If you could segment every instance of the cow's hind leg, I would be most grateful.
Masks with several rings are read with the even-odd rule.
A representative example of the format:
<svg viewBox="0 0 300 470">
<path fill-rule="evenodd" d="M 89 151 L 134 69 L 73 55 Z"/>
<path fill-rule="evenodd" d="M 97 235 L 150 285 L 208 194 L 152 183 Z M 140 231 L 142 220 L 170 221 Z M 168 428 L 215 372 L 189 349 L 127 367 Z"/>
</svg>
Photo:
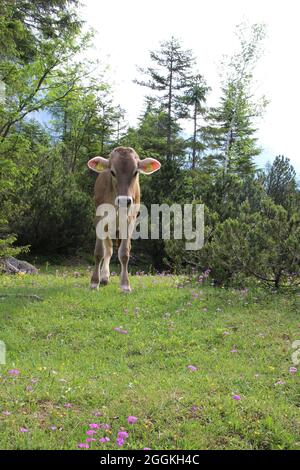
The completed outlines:
<svg viewBox="0 0 300 470">
<path fill-rule="evenodd" d="M 118 252 L 119 262 L 120 260 L 121 265 L 120 288 L 125 292 L 130 292 L 131 288 L 129 283 L 128 272 L 128 265 L 130 253 L 131 246 L 131 242 L 130 239 L 122 239 Z"/>
<path fill-rule="evenodd" d="M 94 249 L 95 262 L 95 266 L 93 274 L 92 274 L 90 287 L 93 289 L 97 289 L 99 285 L 100 277 L 100 265 L 103 258 L 104 253 L 103 246 L 103 241 L 97 238 L 96 237 L 95 251 Z"/>
<path fill-rule="evenodd" d="M 104 255 L 102 267 L 101 266 L 100 284 L 107 285 L 109 280 L 110 275 L 110 271 L 109 266 L 113 251 L 113 246 L 112 241 L 110 238 L 106 238 L 103 242 L 104 248 Z"/>
</svg>

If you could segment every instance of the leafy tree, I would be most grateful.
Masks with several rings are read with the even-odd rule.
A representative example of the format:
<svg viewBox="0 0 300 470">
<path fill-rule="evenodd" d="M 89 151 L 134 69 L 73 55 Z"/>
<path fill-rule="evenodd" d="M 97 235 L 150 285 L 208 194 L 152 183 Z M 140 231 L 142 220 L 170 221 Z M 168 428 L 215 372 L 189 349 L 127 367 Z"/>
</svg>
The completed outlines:
<svg viewBox="0 0 300 470">
<path fill-rule="evenodd" d="M 0 238 L 7 240 L 12 238 L 8 224 L 26 209 L 24 205 L 24 195 L 30 188 L 38 169 L 37 162 L 41 152 L 49 152 L 49 144 L 39 126 L 27 122 L 33 112 L 45 109 L 65 98 L 90 72 L 87 62 L 84 64 L 76 59 L 76 55 L 88 45 L 89 35 L 79 38 L 80 22 L 72 9 L 72 5 L 77 5 L 76 1 L 53 0 L 49 2 L 39 1 L 6 1 L 2 2 L 0 43 L 4 46 L 1 50 L 0 75 L 2 86 L 0 105 L 0 217 L 2 223 Z M 22 190 L 23 197 L 19 197 Z"/>
<path fill-rule="evenodd" d="M 1 6 L 0 21 L 1 26 L 0 31 L 0 49 L 1 60 L 10 57 L 13 59 L 18 57 L 23 63 L 32 62 L 38 53 L 39 48 L 45 40 L 61 38 L 62 39 L 68 39 L 70 35 L 79 34 L 82 23 L 77 16 L 75 9 L 79 3 L 77 0 L 17 0 L 1 0 Z"/>
</svg>

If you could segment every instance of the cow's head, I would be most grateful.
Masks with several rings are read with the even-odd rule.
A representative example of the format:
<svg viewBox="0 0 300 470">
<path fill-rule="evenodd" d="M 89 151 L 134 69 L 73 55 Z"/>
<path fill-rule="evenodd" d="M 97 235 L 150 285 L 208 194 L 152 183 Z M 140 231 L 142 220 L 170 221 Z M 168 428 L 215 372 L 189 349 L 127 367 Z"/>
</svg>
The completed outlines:
<svg viewBox="0 0 300 470">
<path fill-rule="evenodd" d="M 106 170 L 110 171 L 113 187 L 114 185 L 116 197 L 115 202 L 117 206 L 125 205 L 128 207 L 134 202 L 134 191 L 139 173 L 149 175 L 160 169 L 160 162 L 152 158 L 147 158 L 140 160 L 136 152 L 131 147 L 116 147 L 111 153 L 108 159 L 98 156 L 95 157 L 88 161 L 88 167 L 94 171 L 100 173 Z"/>
</svg>

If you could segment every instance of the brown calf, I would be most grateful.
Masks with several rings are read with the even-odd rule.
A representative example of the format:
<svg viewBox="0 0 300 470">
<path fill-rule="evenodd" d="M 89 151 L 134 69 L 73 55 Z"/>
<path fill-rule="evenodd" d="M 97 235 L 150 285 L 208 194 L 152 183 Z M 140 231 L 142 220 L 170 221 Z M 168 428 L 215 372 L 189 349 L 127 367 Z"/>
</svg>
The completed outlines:
<svg viewBox="0 0 300 470">
<path fill-rule="evenodd" d="M 136 217 L 139 210 L 140 198 L 140 194 L 139 173 L 150 174 L 160 169 L 160 163 L 156 160 L 152 158 L 147 158 L 140 160 L 136 152 L 131 147 L 117 147 L 110 154 L 108 159 L 98 156 L 91 159 L 88 163 L 89 168 L 99 173 L 94 190 L 96 208 L 102 204 L 111 204 L 117 209 L 124 206 L 128 208 L 128 227 L 131 227 L 127 238 L 121 240 L 118 251 L 118 255 L 121 266 L 121 274 L 120 279 L 121 285 L 121 289 L 126 292 L 131 290 L 128 277 L 128 264 L 131 246 L 130 240 Z M 113 250 L 112 240 L 108 237 L 101 241 L 96 235 L 95 256 L 95 268 L 91 280 L 91 288 L 98 288 L 99 283 L 105 285 L 108 283 L 110 274 L 109 265 Z M 100 220 L 96 216 L 96 223 Z"/>
</svg>

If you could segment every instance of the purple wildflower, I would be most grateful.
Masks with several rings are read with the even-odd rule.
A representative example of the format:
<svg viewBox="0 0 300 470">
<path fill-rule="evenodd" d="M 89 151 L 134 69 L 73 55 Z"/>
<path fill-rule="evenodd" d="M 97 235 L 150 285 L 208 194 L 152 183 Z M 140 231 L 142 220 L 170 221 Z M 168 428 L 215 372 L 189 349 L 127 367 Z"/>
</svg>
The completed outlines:
<svg viewBox="0 0 300 470">
<path fill-rule="evenodd" d="M 90 423 L 89 426 L 90 429 L 99 429 L 100 427 L 100 425 L 96 423 Z"/>
<path fill-rule="evenodd" d="M 110 429 L 110 425 L 106 423 L 104 423 L 99 426 L 104 430 L 109 430 Z"/>
<path fill-rule="evenodd" d="M 113 329 L 115 330 L 114 331 L 118 332 L 122 334 L 128 334 L 128 330 L 122 329 L 121 327 L 117 327 Z"/>
<path fill-rule="evenodd" d="M 28 429 L 24 427 L 20 427 L 19 430 L 19 431 L 23 433 L 27 433 L 29 430 Z"/>
<path fill-rule="evenodd" d="M 128 416 L 127 421 L 129 424 L 135 424 L 138 420 L 138 418 L 134 416 Z"/>
<path fill-rule="evenodd" d="M 233 399 L 238 401 L 242 399 L 241 398 L 240 395 L 233 395 L 232 398 Z"/>
<path fill-rule="evenodd" d="M 89 449 L 89 445 L 86 443 L 80 443 L 76 446 L 79 448 L 84 449 Z"/>
<path fill-rule="evenodd" d="M 72 404 L 71 403 L 68 403 L 64 404 L 64 407 L 70 409 L 68 408 L 72 408 Z"/>
<path fill-rule="evenodd" d="M 190 371 L 194 372 L 198 370 L 198 368 L 197 367 L 192 365 L 188 365 L 187 367 Z"/>
<path fill-rule="evenodd" d="M 121 438 L 118 437 L 116 441 L 116 442 L 118 446 L 118 447 L 122 447 L 124 444 L 125 440 Z"/>
<path fill-rule="evenodd" d="M 18 376 L 20 374 L 20 370 L 16 369 L 11 369 L 13 370 L 9 370 L 8 373 L 9 375 L 14 376 Z"/>
</svg>

